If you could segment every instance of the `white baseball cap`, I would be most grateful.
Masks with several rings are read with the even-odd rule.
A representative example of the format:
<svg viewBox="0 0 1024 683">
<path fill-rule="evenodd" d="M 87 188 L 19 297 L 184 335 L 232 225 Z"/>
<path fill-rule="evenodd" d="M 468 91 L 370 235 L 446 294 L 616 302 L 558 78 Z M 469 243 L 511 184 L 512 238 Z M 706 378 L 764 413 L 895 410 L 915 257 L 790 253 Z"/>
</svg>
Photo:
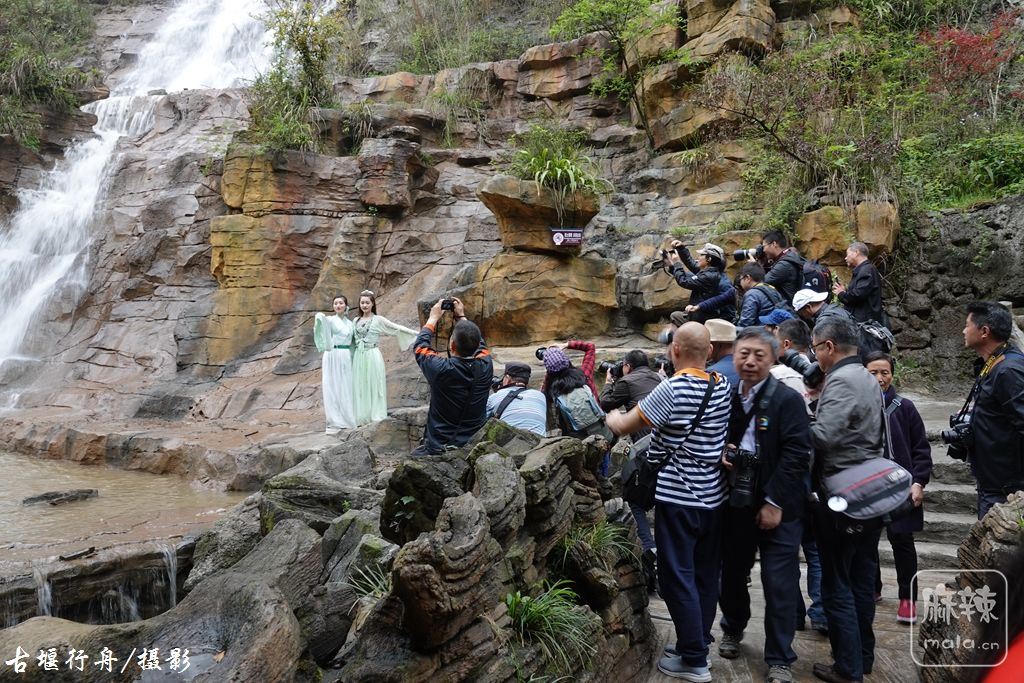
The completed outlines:
<svg viewBox="0 0 1024 683">
<path fill-rule="evenodd" d="M 824 292 L 819 292 L 809 289 L 802 289 L 795 294 L 793 301 L 793 306 L 794 310 L 799 311 L 807 305 L 811 303 L 816 303 L 825 301 L 828 297 L 828 293 Z"/>
</svg>

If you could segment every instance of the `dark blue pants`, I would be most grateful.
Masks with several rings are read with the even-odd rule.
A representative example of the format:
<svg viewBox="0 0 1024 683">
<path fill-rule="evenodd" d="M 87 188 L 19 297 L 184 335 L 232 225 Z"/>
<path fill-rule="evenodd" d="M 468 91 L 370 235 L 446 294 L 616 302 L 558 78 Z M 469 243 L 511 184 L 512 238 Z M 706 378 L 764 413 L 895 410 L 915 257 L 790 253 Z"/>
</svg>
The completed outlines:
<svg viewBox="0 0 1024 683">
<path fill-rule="evenodd" d="M 984 491 L 979 488 L 977 489 L 978 509 L 978 519 L 981 520 L 995 504 L 1002 504 L 1007 502 L 1007 495 L 999 491 Z"/>
<path fill-rule="evenodd" d="M 815 532 L 822 565 L 822 597 L 829 628 L 829 637 L 835 662 L 834 670 L 843 677 L 859 680 L 873 669 L 875 640 L 872 627 L 875 612 L 874 587 L 878 564 L 877 551 L 882 526 L 880 522 L 857 527 L 849 524 L 852 520 L 819 504 L 815 513 Z"/>
<path fill-rule="evenodd" d="M 821 580 L 822 574 L 820 557 L 814 534 L 814 525 L 811 520 L 809 508 L 806 514 L 803 532 L 802 546 L 807 568 L 806 585 L 808 598 L 811 603 L 809 607 L 805 605 L 802 596 L 797 603 L 797 625 L 803 625 L 807 616 L 815 624 L 828 624 L 821 601 Z"/>
<path fill-rule="evenodd" d="M 657 546 L 649 523 L 647 517 L 647 512 L 640 506 L 629 502 L 629 507 L 635 521 L 637 529 L 637 534 L 642 546 L 643 550 L 653 549 Z"/>
<path fill-rule="evenodd" d="M 721 626 L 723 631 L 738 636 L 742 634 L 751 618 L 750 598 L 746 579 L 753 566 L 756 552 L 760 550 L 762 584 L 766 602 L 764 619 L 765 633 L 764 660 L 769 665 L 789 665 L 798 658 L 792 648 L 795 629 L 794 615 L 797 611 L 800 599 L 799 578 L 799 548 L 801 543 L 803 523 L 801 519 L 785 521 L 773 530 L 764 531 L 756 526 L 754 509 L 728 507 L 724 513 L 721 584 L 719 602 L 722 612 Z"/>
<path fill-rule="evenodd" d="M 722 508 L 711 510 L 692 508 L 657 502 L 655 518 L 655 538 L 658 550 L 658 571 L 659 591 L 669 610 L 676 632 L 676 648 L 683 663 L 688 666 L 702 667 L 708 664 L 708 645 L 712 640 L 711 631 L 717 609 L 719 581 Z"/>
</svg>

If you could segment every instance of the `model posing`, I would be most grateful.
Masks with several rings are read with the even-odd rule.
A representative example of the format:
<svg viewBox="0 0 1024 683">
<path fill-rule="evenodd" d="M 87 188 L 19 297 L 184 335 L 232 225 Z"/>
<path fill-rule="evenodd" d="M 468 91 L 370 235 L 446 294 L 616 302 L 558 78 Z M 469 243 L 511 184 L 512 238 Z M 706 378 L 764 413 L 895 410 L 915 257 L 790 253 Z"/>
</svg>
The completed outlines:
<svg viewBox="0 0 1024 683">
<path fill-rule="evenodd" d="M 357 423 L 353 403 L 353 368 L 351 346 L 355 324 L 346 317 L 348 306 L 346 297 L 338 295 L 333 301 L 333 309 L 336 315 L 330 316 L 318 312 L 315 317 L 314 326 L 314 340 L 317 350 L 323 352 L 322 365 L 322 382 L 323 402 L 326 421 L 326 434 L 336 434 L 341 429 L 356 427 Z"/>
<path fill-rule="evenodd" d="M 353 367 L 355 414 L 356 423 L 360 425 L 384 419 L 387 415 L 387 409 L 385 367 L 383 357 L 378 347 L 380 336 L 396 336 L 400 347 L 404 350 L 411 346 L 419 332 L 394 323 L 377 314 L 375 296 L 372 291 L 366 290 L 360 293 L 359 303 L 360 315 L 355 321 Z"/>
</svg>

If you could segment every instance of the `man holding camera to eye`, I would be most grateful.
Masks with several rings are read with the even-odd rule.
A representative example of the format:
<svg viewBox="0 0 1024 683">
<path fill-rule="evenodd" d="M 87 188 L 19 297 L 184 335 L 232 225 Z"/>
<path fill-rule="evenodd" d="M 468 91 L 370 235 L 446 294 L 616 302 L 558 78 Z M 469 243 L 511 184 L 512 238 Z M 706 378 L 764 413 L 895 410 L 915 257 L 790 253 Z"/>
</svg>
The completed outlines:
<svg viewBox="0 0 1024 683">
<path fill-rule="evenodd" d="M 761 245 L 754 249 L 735 251 L 733 257 L 737 260 L 756 260 L 767 270 L 763 281 L 777 290 L 788 302 L 792 302 L 794 295 L 803 287 L 804 281 L 803 270 L 804 260 L 796 250 L 789 245 L 789 240 L 782 231 L 774 230 L 763 233 Z"/>
<path fill-rule="evenodd" d="M 486 414 L 488 418 L 495 417 L 514 427 L 535 433 L 543 437 L 546 436 L 547 404 L 543 393 L 537 390 L 528 388 L 531 372 L 530 366 L 524 363 L 510 362 L 505 365 L 505 370 L 498 386 L 491 386 L 496 390 L 487 401 Z"/>
<path fill-rule="evenodd" d="M 431 396 L 423 444 L 412 452 L 414 456 L 438 454 L 447 449 L 463 446 L 486 421 L 486 408 L 493 372 L 493 363 L 479 328 L 466 317 L 463 302 L 457 298 L 442 298 L 437 301 L 431 309 L 427 320 L 416 339 L 413 347 L 417 362 L 430 387 Z M 448 358 L 439 354 L 433 349 L 433 337 L 437 324 L 447 310 L 457 319 L 450 336 Z"/>
<path fill-rule="evenodd" d="M 834 664 L 815 663 L 812 670 L 817 678 L 832 683 L 860 682 L 873 668 L 875 639 L 872 627 L 875 612 L 874 587 L 878 564 L 877 553 L 882 521 L 859 522 L 825 505 L 829 497 L 822 479 L 871 459 L 883 456 L 883 419 L 882 396 L 877 382 L 862 364 L 858 350 L 859 334 L 852 320 L 833 316 L 818 322 L 813 330 L 811 347 L 825 376 L 811 429 L 812 440 L 815 450 L 812 485 L 820 501 L 814 511 L 815 532 L 822 565 L 822 594 Z"/>
<path fill-rule="evenodd" d="M 997 303 L 980 301 L 967 305 L 967 319 L 963 332 L 966 346 L 977 353 L 983 364 L 972 389 L 962 409 L 950 418 L 950 430 L 941 432 L 943 441 L 948 444 L 950 457 L 968 461 L 977 483 L 978 519 L 982 519 L 994 504 L 1006 502 L 1009 493 L 1024 489 L 1024 355 L 1008 343 L 1013 329 L 1012 316 L 1007 309 Z"/>
<path fill-rule="evenodd" d="M 748 327 L 737 334 L 733 360 L 740 382 L 732 393 L 732 406 L 726 450 L 721 463 L 729 471 L 732 487 L 723 522 L 723 537 L 730 540 L 722 546 L 722 566 L 720 599 L 722 636 L 718 653 L 726 659 L 738 658 L 740 641 L 751 616 L 747 579 L 759 550 L 761 561 L 761 577 L 766 602 L 764 659 L 768 667 L 767 683 L 789 683 L 793 680 L 791 665 L 797 658 L 792 646 L 796 624 L 794 618 L 800 597 L 798 553 L 803 533 L 803 515 L 807 493 L 805 479 L 808 469 L 811 449 L 809 419 L 802 396 L 773 377 L 770 372 L 778 356 L 779 341 L 763 327 Z"/>
</svg>

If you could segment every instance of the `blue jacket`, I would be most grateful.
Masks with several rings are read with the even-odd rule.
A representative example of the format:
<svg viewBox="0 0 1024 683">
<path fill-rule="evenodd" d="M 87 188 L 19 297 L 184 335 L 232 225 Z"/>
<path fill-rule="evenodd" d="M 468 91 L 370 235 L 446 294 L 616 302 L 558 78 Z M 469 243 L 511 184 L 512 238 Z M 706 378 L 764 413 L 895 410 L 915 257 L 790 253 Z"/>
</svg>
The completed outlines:
<svg viewBox="0 0 1024 683">
<path fill-rule="evenodd" d="M 736 324 L 737 328 L 760 325 L 759 317 L 769 315 L 775 308 L 777 303 L 782 303 L 782 296 L 770 285 L 760 283 L 745 292 L 738 322 Z"/>
</svg>

